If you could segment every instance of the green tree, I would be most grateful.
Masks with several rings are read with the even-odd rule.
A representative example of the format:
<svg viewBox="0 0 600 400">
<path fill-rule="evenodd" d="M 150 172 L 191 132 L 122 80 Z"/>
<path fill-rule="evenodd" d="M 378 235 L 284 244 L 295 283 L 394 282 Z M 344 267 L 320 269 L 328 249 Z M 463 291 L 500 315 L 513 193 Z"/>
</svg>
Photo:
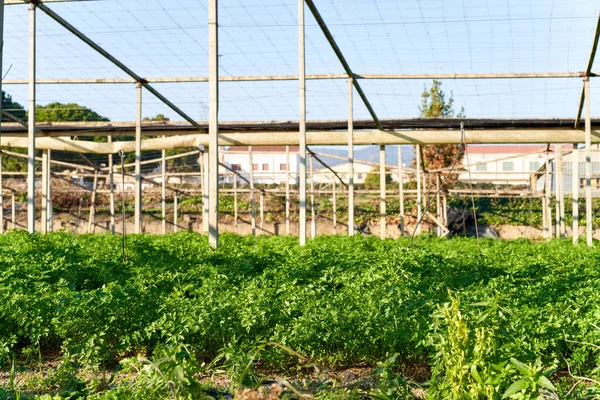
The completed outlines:
<svg viewBox="0 0 600 400">
<path fill-rule="evenodd" d="M 12 96 L 3 91 L 2 92 L 2 110 L 19 119 L 22 121 L 26 120 L 27 116 L 26 112 L 23 106 L 16 102 L 12 101 Z M 15 122 L 14 120 L 4 114 L 0 117 L 2 122 Z"/>
<path fill-rule="evenodd" d="M 374 167 L 365 177 L 365 185 L 367 189 L 374 189 L 379 188 L 380 184 L 380 173 L 378 167 Z M 387 185 L 393 183 L 393 181 L 388 169 L 386 167 L 385 181 Z"/>
<path fill-rule="evenodd" d="M 108 122 L 109 119 L 100 115 L 96 112 L 87 107 L 74 103 L 66 103 L 55 102 L 42 106 L 36 106 L 36 121 L 39 122 L 102 122 Z"/>
<path fill-rule="evenodd" d="M 14 122 L 16 120 L 4 114 L 6 113 L 20 121 L 26 121 L 27 118 L 27 114 L 23 106 L 12 100 L 12 96 L 3 91 L 2 92 L 2 110 L 5 112 L 1 116 L 2 123 L 9 122 Z M 4 171 L 17 172 L 23 172 L 27 170 L 27 163 L 25 159 L 5 155 L 2 158 L 2 166 Z M 5 150 L 20 153 L 26 153 L 26 149 L 14 148 L 8 148 Z"/>
<path fill-rule="evenodd" d="M 419 108 L 421 118 L 464 118 L 464 108 L 462 108 L 459 114 L 455 116 L 454 107 L 454 100 L 451 93 L 449 99 L 441 89 L 442 82 L 434 79 L 431 88 L 426 87 L 422 95 L 421 105 Z M 464 153 L 464 145 L 447 144 L 437 145 L 422 145 L 422 152 L 424 164 L 427 169 L 435 169 L 451 167 L 455 163 L 459 167 Z M 443 177 L 447 185 L 455 182 L 458 178 L 458 174 L 454 173 L 452 175 Z M 431 179 L 436 179 L 432 176 Z"/>
</svg>

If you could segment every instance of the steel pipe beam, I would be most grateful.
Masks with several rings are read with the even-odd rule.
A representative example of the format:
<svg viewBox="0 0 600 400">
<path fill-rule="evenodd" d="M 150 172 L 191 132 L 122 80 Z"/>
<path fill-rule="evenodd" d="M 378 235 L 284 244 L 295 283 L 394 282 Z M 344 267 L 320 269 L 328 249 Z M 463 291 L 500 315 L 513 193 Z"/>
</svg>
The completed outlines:
<svg viewBox="0 0 600 400">
<path fill-rule="evenodd" d="M 393 145 L 416 144 L 458 144 L 464 142 L 468 144 L 528 144 L 551 143 L 585 143 L 585 132 L 574 129 L 548 130 L 533 130 L 511 129 L 502 130 L 493 129 L 468 131 L 467 138 L 461 141 L 461 131 L 445 130 L 405 130 L 393 132 L 387 131 L 353 131 L 354 145 Z M 136 150 L 134 141 L 103 143 L 54 137 L 36 137 L 35 144 L 40 149 L 47 149 L 78 153 L 103 154 L 115 154 L 122 150 L 129 152 Z M 219 133 L 219 146 L 234 146 L 299 145 L 299 137 L 297 133 L 283 132 L 276 134 L 272 132 L 257 132 L 253 133 Z M 141 145 L 143 151 L 197 147 L 209 145 L 208 134 L 174 136 L 164 138 L 143 139 Z M 306 145 L 348 145 L 348 131 L 313 131 L 306 133 Z M 8 137 L 3 135 L 0 141 L 0 146 L 27 148 L 28 140 L 22 137 Z M 600 130 L 590 129 L 590 143 L 600 143 Z"/>
<path fill-rule="evenodd" d="M 132 77 L 136 82 L 141 84 L 151 93 L 164 103 L 175 112 L 191 124 L 199 129 L 203 130 L 196 122 L 196 121 L 189 116 L 155 89 L 149 85 L 147 81 L 141 77 L 101 47 L 72 25 L 42 3 L 38 2 L 38 8 L 78 38 L 91 47 L 119 68 L 128 75 Z"/>
<path fill-rule="evenodd" d="M 353 74 L 353 79 L 378 80 L 429 80 L 434 79 L 445 80 L 494 79 L 559 79 L 580 78 L 585 76 L 585 71 L 580 72 L 555 72 L 499 73 L 464 73 L 430 74 Z M 36 84 L 46 84 L 50 85 L 63 84 L 130 84 L 138 82 L 132 78 L 46 78 L 37 80 Z M 249 82 L 272 81 L 294 81 L 299 79 L 299 75 L 257 75 L 253 76 L 219 76 L 219 82 Z M 208 77 L 200 76 L 190 76 L 188 77 L 147 77 L 143 79 L 149 83 L 208 83 Z M 348 75 L 344 73 L 337 74 L 306 74 L 305 80 L 327 80 L 348 79 Z M 8 79 L 3 83 L 13 85 L 28 84 L 27 80 L 19 79 Z M 600 73 L 590 72 L 590 77 L 597 77 Z"/>
</svg>

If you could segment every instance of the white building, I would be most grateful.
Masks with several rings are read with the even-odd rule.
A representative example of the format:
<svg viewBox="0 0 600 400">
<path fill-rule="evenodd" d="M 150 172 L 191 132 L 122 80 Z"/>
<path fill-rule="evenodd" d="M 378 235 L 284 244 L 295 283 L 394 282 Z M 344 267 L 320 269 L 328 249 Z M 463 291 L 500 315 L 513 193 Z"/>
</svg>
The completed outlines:
<svg viewBox="0 0 600 400">
<path fill-rule="evenodd" d="M 254 182 L 258 184 L 280 184 L 285 183 L 288 175 L 288 160 L 286 152 L 286 146 L 252 146 L 252 163 L 250 159 L 249 147 L 245 146 L 230 146 L 229 148 L 219 153 L 220 161 L 229 168 L 249 180 L 252 169 L 254 177 Z M 299 163 L 297 154 L 298 150 L 298 146 L 289 146 L 289 182 L 292 184 L 296 183 Z M 229 183 L 233 183 L 233 174 L 229 171 L 222 171 L 222 181 Z"/>
<path fill-rule="evenodd" d="M 354 183 L 361 184 L 365 182 L 366 176 L 368 173 L 372 172 L 375 167 L 377 172 L 379 169 L 377 167 L 356 162 L 354 164 Z M 327 168 L 314 169 L 314 183 L 328 183 L 330 184 L 335 181 L 339 183 L 339 179 Z M 331 167 L 341 178 L 346 184 L 349 180 L 349 162 Z M 313 163 L 317 164 L 316 159 Z"/>
<path fill-rule="evenodd" d="M 462 163 L 462 167 L 465 171 L 459 175 L 459 180 L 465 182 L 501 184 L 528 184 L 532 173 L 538 170 L 544 165 L 546 158 L 546 144 L 542 145 L 468 145 Z M 563 151 L 566 153 L 571 151 L 572 145 L 563 145 Z M 554 159 L 554 153 L 550 153 L 550 157 Z M 470 165 L 470 175 L 468 171 Z"/>
</svg>

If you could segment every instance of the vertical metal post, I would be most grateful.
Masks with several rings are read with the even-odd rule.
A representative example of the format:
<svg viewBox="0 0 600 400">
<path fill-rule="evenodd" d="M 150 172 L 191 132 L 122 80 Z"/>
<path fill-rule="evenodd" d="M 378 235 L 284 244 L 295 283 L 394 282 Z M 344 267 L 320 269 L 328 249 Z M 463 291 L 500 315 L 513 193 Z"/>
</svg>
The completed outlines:
<svg viewBox="0 0 600 400">
<path fill-rule="evenodd" d="M 545 167 L 546 167 L 545 174 L 545 234 L 545 238 L 549 240 L 552 238 L 552 222 L 551 199 L 551 177 L 550 170 L 549 153 L 547 150 L 546 154 Z"/>
<path fill-rule="evenodd" d="M 41 198 L 40 227 L 40 231 L 43 235 L 47 233 L 47 222 L 48 218 L 47 213 L 47 184 L 48 170 L 47 172 L 48 164 L 48 155 L 47 150 L 42 150 L 42 164 L 41 187 Z"/>
<path fill-rule="evenodd" d="M 333 233 L 337 235 L 337 183 L 335 179 L 335 177 L 333 177 L 333 182 L 332 191 L 333 199 L 332 203 L 333 213 Z"/>
<path fill-rule="evenodd" d="M 113 154 L 108 154 L 108 166 L 109 172 L 108 170 L 109 180 L 109 202 L 110 224 L 110 230 L 112 235 L 116 234 L 115 233 L 115 204 L 114 181 L 114 169 Z M 112 136 L 108 136 L 108 142 L 112 144 Z"/>
<path fill-rule="evenodd" d="M 421 151 L 420 146 L 418 143 L 416 146 L 416 164 L 417 170 L 416 174 L 417 194 L 416 204 L 417 206 L 417 221 L 416 234 L 421 234 L 421 226 L 420 222 L 422 217 L 422 204 L 421 175 Z"/>
<path fill-rule="evenodd" d="M 349 78 L 348 81 L 348 181 L 349 179 L 348 188 L 348 233 L 350 236 L 354 235 L 354 157 L 354 149 L 353 126 L 353 78 Z"/>
<path fill-rule="evenodd" d="M 386 155 L 385 146 L 381 144 L 379 153 L 380 157 L 380 205 L 379 209 L 380 213 L 380 238 L 385 240 L 386 234 Z"/>
<path fill-rule="evenodd" d="M 236 174 L 233 174 L 233 186 L 234 208 L 234 233 L 238 235 L 238 199 L 237 186 L 238 178 Z"/>
<path fill-rule="evenodd" d="M 218 218 L 219 190 L 218 186 L 219 180 L 218 135 L 219 131 L 218 122 L 219 90 L 218 73 L 218 0 L 208 0 L 208 7 L 209 49 L 209 172 L 211 175 L 209 179 L 209 244 L 213 247 L 218 248 L 218 242 L 219 232 L 218 225 Z"/>
<path fill-rule="evenodd" d="M 315 239 L 316 233 L 316 228 L 317 230 L 316 223 L 315 207 L 314 184 L 314 175 L 313 162 L 314 158 L 311 153 L 309 160 L 310 186 L 310 198 L 311 202 L 310 206 L 311 212 L 311 238 Z"/>
<path fill-rule="evenodd" d="M 161 152 L 161 176 L 162 180 L 161 189 L 161 211 L 162 233 L 163 235 L 166 234 L 166 186 L 167 182 L 166 167 L 166 150 L 163 149 Z M 201 155 L 199 159 L 201 166 Z M 163 134 L 163 138 L 165 137 Z"/>
<path fill-rule="evenodd" d="M 586 183 L 585 187 L 586 205 L 586 242 L 588 246 L 592 246 L 593 232 L 592 219 L 593 215 L 592 204 L 592 195 L 591 180 L 592 174 L 591 151 L 591 116 L 590 87 L 589 76 L 586 76 L 584 80 L 585 102 L 585 179 Z"/>
<path fill-rule="evenodd" d="M 299 213 L 299 242 L 302 247 L 306 244 L 306 85 L 305 62 L 305 21 L 304 8 L 305 10 L 304 0 L 298 0 L 298 51 L 299 73 L 299 148 L 298 152 L 299 156 L 299 203 L 300 208 Z"/>
<path fill-rule="evenodd" d="M 29 83 L 28 116 L 28 148 L 27 191 L 28 195 L 27 222 L 28 232 L 35 233 L 35 157 L 36 153 L 35 149 L 36 127 L 36 112 L 35 108 L 36 98 L 36 7 L 35 3 L 30 3 L 29 14 Z"/>
<path fill-rule="evenodd" d="M 0 234 L 4 233 L 4 195 L 3 190 L 2 155 L 1 146 L 0 149 Z M 4 21 L 4 0 L 0 0 L 0 74 L 3 69 L 3 55 Z M 3 99 L 1 95 L 2 91 L 2 79 L 0 79 L 0 137 L 1 139 L 2 125 L 1 127 L 2 105 L 2 101 Z"/>
<path fill-rule="evenodd" d="M 205 147 L 203 153 L 201 153 L 202 165 L 202 178 L 201 182 L 202 184 L 202 188 L 203 220 L 203 232 L 208 234 L 209 230 L 209 179 L 209 164 L 208 147 Z"/>
<path fill-rule="evenodd" d="M 402 150 L 402 145 L 398 145 L 398 172 L 399 194 L 399 206 L 400 222 L 399 226 L 400 232 L 400 236 L 404 236 L 405 228 L 404 196 L 404 175 L 403 171 Z"/>
<path fill-rule="evenodd" d="M 255 203 L 254 182 L 254 170 L 252 146 L 249 146 L 248 149 L 249 153 L 250 175 L 250 192 L 251 214 L 251 223 L 252 235 L 256 237 L 256 207 Z"/>
<path fill-rule="evenodd" d="M 141 225 L 142 191 L 141 168 L 141 132 L 142 110 L 142 86 L 139 82 L 136 87 L 137 93 L 136 127 L 135 140 L 135 194 L 134 217 L 134 231 L 137 235 L 141 233 Z"/>
<path fill-rule="evenodd" d="M 285 188 L 286 192 L 285 196 L 285 209 L 286 231 L 286 235 L 290 235 L 290 183 L 289 185 L 290 177 L 290 152 L 289 146 L 286 146 L 286 179 Z"/>
<path fill-rule="evenodd" d="M 174 192 L 174 224 L 173 231 L 176 232 L 178 231 L 178 193 L 176 192 Z"/>
<path fill-rule="evenodd" d="M 579 167 L 579 158 L 578 143 L 573 144 L 572 161 L 572 217 L 573 221 L 572 228 L 572 236 L 573 244 L 577 246 L 579 239 L 579 192 L 580 188 Z"/>
</svg>

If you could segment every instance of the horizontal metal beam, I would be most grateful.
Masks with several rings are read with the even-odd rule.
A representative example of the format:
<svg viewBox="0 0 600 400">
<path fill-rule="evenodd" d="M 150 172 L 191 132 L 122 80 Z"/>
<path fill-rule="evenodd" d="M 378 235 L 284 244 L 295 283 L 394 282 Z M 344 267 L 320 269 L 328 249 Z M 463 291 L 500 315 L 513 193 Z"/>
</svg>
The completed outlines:
<svg viewBox="0 0 600 400">
<path fill-rule="evenodd" d="M 428 119 L 414 118 L 412 119 L 385 119 L 379 121 L 386 130 L 419 129 L 459 129 L 461 121 L 468 130 L 488 129 L 572 129 L 575 119 L 477 119 L 473 118 L 465 119 Z M 40 123 L 36 124 L 39 136 L 53 137 L 74 136 L 105 136 L 122 137 L 133 136 L 135 131 L 135 122 L 57 122 L 55 123 Z M 269 132 L 276 134 L 283 132 L 298 132 L 299 126 L 297 121 L 245 121 L 241 122 L 220 122 L 220 133 Z M 144 136 L 162 136 L 198 134 L 197 128 L 185 122 L 177 121 L 146 122 L 142 127 Z M 307 122 L 307 130 L 318 131 L 329 131 L 346 130 L 348 122 L 344 120 L 338 120 L 320 121 L 314 120 Z M 2 123 L 3 134 L 10 136 L 26 136 L 27 130 L 18 123 Z M 370 130 L 378 128 L 372 120 L 357 120 L 353 122 L 355 130 Z M 204 120 L 196 123 L 205 131 L 208 125 Z M 592 119 L 592 127 L 600 127 L 600 119 Z"/>
<path fill-rule="evenodd" d="M 47 15 L 74 35 L 115 65 L 141 85 L 175 112 L 201 131 L 202 129 L 194 120 L 154 88 L 148 84 L 148 82 L 137 74 L 116 58 L 110 54 L 100 46 L 60 16 L 42 3 L 38 3 L 37 7 Z"/>
<path fill-rule="evenodd" d="M 96 1 L 100 1 L 98 0 L 43 0 L 39 0 L 40 3 L 48 3 L 69 2 L 79 2 Z M 4 4 L 7 5 L 18 5 L 29 4 L 32 2 L 29 0 L 4 0 Z"/>
<path fill-rule="evenodd" d="M 460 73 L 438 74 L 354 74 L 353 79 L 380 80 L 419 80 L 444 79 L 453 80 L 476 79 L 538 79 L 561 78 L 582 78 L 586 72 L 559 72 L 543 73 L 529 72 L 527 73 Z M 55 78 L 51 79 L 37 79 L 36 84 L 130 84 L 138 82 L 132 78 Z M 219 82 L 237 82 L 276 81 L 298 81 L 298 75 L 261 75 L 259 76 L 219 76 Z M 208 83 L 208 77 L 153 77 L 143 78 L 145 82 L 152 83 Z M 306 74 L 306 80 L 348 79 L 348 74 Z M 20 79 L 5 79 L 2 84 L 17 85 L 27 84 L 28 80 Z M 590 72 L 590 77 L 597 77 L 600 73 Z"/>
<path fill-rule="evenodd" d="M 585 141 L 585 132 L 574 129 L 555 129 L 551 130 L 537 129 L 513 129 L 465 130 L 464 138 L 460 130 L 416 130 L 386 131 L 355 131 L 354 137 L 355 145 L 439 144 L 454 144 L 463 143 L 472 144 L 581 143 Z M 36 148 L 80 153 L 113 154 L 121 150 L 131 152 L 135 150 L 135 141 L 103 143 L 75 140 L 63 138 L 37 137 Z M 298 145 L 299 138 L 297 132 L 281 132 L 277 134 L 270 132 L 256 132 L 254 133 L 223 133 L 219 135 L 219 146 L 235 146 Z M 204 134 L 180 136 L 142 140 L 142 151 L 208 146 L 208 135 Z M 347 145 L 347 131 L 309 131 L 307 135 L 307 145 Z M 2 135 L 0 146 L 27 148 L 27 137 L 9 137 Z M 592 143 L 600 143 L 600 130 L 592 130 L 591 137 Z"/>
</svg>

